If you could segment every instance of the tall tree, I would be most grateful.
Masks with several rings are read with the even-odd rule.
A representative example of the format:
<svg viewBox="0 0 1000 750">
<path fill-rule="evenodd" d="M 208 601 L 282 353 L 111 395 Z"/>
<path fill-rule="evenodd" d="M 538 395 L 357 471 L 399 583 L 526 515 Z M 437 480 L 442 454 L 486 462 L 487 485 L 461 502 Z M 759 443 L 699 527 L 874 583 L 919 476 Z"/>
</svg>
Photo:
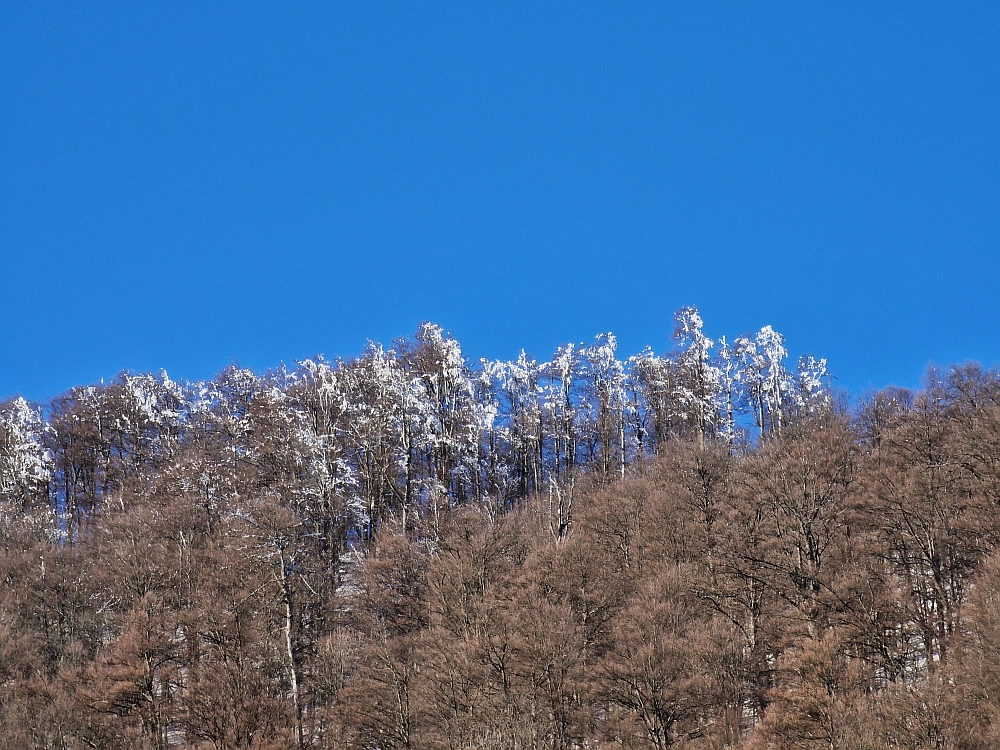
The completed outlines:
<svg viewBox="0 0 1000 750">
<path fill-rule="evenodd" d="M 0 404 L 0 500 L 8 509 L 26 510 L 32 505 L 47 505 L 48 486 L 52 473 L 52 455 L 45 449 L 43 432 L 45 428 L 40 409 L 31 406 L 23 398 L 17 397 Z"/>
</svg>

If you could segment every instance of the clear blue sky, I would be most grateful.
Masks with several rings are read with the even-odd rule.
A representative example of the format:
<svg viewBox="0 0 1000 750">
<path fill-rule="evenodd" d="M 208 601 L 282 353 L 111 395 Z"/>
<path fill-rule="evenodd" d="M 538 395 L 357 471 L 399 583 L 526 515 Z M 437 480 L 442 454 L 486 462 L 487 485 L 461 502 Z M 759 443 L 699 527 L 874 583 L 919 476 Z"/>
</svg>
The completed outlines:
<svg viewBox="0 0 1000 750">
<path fill-rule="evenodd" d="M 389 342 L 431 319 L 456 334 L 468 356 L 514 357 L 521 347 L 543 359 L 559 344 L 612 329 L 626 352 L 668 349 L 672 311 L 685 303 L 700 306 L 710 334 L 734 336 L 769 323 L 785 334 L 792 350 L 828 357 L 840 385 L 858 393 L 871 386 L 917 384 L 928 362 L 1000 361 L 997 288 L 1000 235 L 1000 4 L 950 3 L 602 3 L 36 3 L 0 7 L 0 394 L 42 399 L 127 369 L 202 379 L 235 361 L 258 370 L 313 355 L 355 356 L 369 338 Z"/>
</svg>

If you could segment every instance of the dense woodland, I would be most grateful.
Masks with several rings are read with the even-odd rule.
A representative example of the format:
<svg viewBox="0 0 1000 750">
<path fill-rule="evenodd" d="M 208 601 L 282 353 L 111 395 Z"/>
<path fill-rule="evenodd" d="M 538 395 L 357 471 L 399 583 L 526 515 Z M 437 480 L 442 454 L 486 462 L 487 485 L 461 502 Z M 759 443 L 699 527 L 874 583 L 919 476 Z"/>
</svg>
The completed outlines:
<svg viewBox="0 0 1000 750">
<path fill-rule="evenodd" d="M 355 361 L 308 361 L 261 376 L 232 366 L 210 382 L 179 383 L 161 375 L 123 374 L 108 384 L 74 388 L 41 406 L 14 397 L 0 405 L 0 748 L 364 748 L 368 750 L 590 748 L 986 748 L 1000 745 L 1000 374 L 971 365 L 929 372 L 922 392 L 888 389 L 852 403 L 831 393 L 825 361 L 806 356 L 790 371 L 782 337 L 770 328 L 731 341 L 708 339 L 694 307 L 677 312 L 673 352 L 619 358 L 613 335 L 559 349 L 551 361 L 467 362 L 457 342 L 431 323 L 387 350 L 373 345 Z"/>
</svg>

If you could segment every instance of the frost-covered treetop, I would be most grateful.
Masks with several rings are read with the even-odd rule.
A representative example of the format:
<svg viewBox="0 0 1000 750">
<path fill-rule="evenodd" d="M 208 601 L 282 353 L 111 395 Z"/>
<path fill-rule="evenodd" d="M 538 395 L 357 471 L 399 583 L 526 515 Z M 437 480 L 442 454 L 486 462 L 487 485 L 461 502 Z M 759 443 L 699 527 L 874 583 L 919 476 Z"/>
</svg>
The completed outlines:
<svg viewBox="0 0 1000 750">
<path fill-rule="evenodd" d="M 21 503 L 47 483 L 52 473 L 52 455 L 46 448 L 43 441 L 45 428 L 40 409 L 32 406 L 24 399 L 18 396 L 0 406 L 0 496 Z"/>
<path fill-rule="evenodd" d="M 45 410 L 18 398 L 0 404 L 0 494 L 9 503 L 45 502 L 55 509 L 119 490 L 131 474 L 172 461 L 190 445 L 209 439 L 227 442 L 228 467 L 202 467 L 196 475 L 178 480 L 184 487 L 225 488 L 251 467 L 298 479 L 297 502 L 321 508 L 342 503 L 356 533 L 368 539 L 390 514 L 401 520 L 429 504 L 474 499 L 499 505 L 568 483 L 579 470 L 624 475 L 627 467 L 656 453 L 665 441 L 678 438 L 735 445 L 746 438 L 776 436 L 789 421 L 831 409 L 827 360 L 805 355 L 789 373 L 784 338 L 769 325 L 734 340 L 709 338 L 697 307 L 679 309 L 672 319 L 673 350 L 658 355 L 650 348 L 623 358 L 613 332 L 599 333 L 591 343 L 566 342 L 544 361 L 520 352 L 516 359 L 467 361 L 458 340 L 431 322 L 387 349 L 372 342 L 357 359 L 329 361 L 319 357 L 263 375 L 233 365 L 212 381 L 175 382 L 165 374 L 124 374 L 107 385 L 76 388 L 54 399 Z"/>
</svg>

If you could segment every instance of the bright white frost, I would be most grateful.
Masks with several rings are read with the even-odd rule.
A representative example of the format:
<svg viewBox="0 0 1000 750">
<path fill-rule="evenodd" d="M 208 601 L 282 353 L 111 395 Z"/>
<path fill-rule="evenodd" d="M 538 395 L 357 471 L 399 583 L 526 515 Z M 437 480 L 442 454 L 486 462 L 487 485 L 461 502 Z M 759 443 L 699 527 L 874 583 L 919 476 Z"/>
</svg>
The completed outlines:
<svg viewBox="0 0 1000 750">
<path fill-rule="evenodd" d="M 581 361 L 580 350 L 571 343 L 558 348 L 551 362 L 544 367 L 545 383 L 543 394 L 543 405 L 552 436 L 555 474 L 560 474 L 570 469 L 576 462 L 579 437 L 577 426 L 577 409 L 579 398 L 573 399 L 578 390 Z"/>
<path fill-rule="evenodd" d="M 721 373 L 712 361 L 711 354 L 714 342 L 703 333 L 703 322 L 696 308 L 689 306 L 676 311 L 673 338 L 679 349 L 674 359 L 678 375 L 674 385 L 676 398 L 682 410 L 680 416 L 696 434 L 704 438 L 709 436 L 718 425 Z"/>
<path fill-rule="evenodd" d="M 829 377 L 826 359 L 817 359 L 811 355 L 805 355 L 800 357 L 798 362 L 796 383 L 797 393 L 797 403 L 810 414 L 820 411 L 829 407 L 831 403 L 831 396 L 826 384 Z"/>
<path fill-rule="evenodd" d="M 596 336 L 595 343 L 581 350 L 585 398 L 583 402 L 589 431 L 593 436 L 590 442 L 593 460 L 599 458 L 606 473 L 614 471 L 624 476 L 627 455 L 626 434 L 626 408 L 627 404 L 625 366 L 617 357 L 617 339 L 611 332 Z"/>
<path fill-rule="evenodd" d="M 542 450 L 546 428 L 543 422 L 544 403 L 546 398 L 543 383 L 545 374 L 543 366 L 523 351 L 515 361 L 483 362 L 482 366 L 491 380 L 496 408 L 495 422 L 490 436 L 489 466 L 493 476 L 491 490 L 497 500 L 512 496 L 523 496 L 540 486 L 543 474 Z"/>
<path fill-rule="evenodd" d="M 0 406 L 0 495 L 9 500 L 21 503 L 27 502 L 32 496 L 40 492 L 50 479 L 52 471 L 52 456 L 45 448 L 43 438 L 44 426 L 40 409 L 33 407 L 21 397 L 17 397 Z"/>
<path fill-rule="evenodd" d="M 743 337 L 736 340 L 736 354 L 739 362 L 744 393 L 758 428 L 762 434 L 779 434 L 789 406 L 794 402 L 794 384 L 783 363 L 787 356 L 783 336 L 770 326 L 764 326 L 753 338 Z"/>
</svg>

